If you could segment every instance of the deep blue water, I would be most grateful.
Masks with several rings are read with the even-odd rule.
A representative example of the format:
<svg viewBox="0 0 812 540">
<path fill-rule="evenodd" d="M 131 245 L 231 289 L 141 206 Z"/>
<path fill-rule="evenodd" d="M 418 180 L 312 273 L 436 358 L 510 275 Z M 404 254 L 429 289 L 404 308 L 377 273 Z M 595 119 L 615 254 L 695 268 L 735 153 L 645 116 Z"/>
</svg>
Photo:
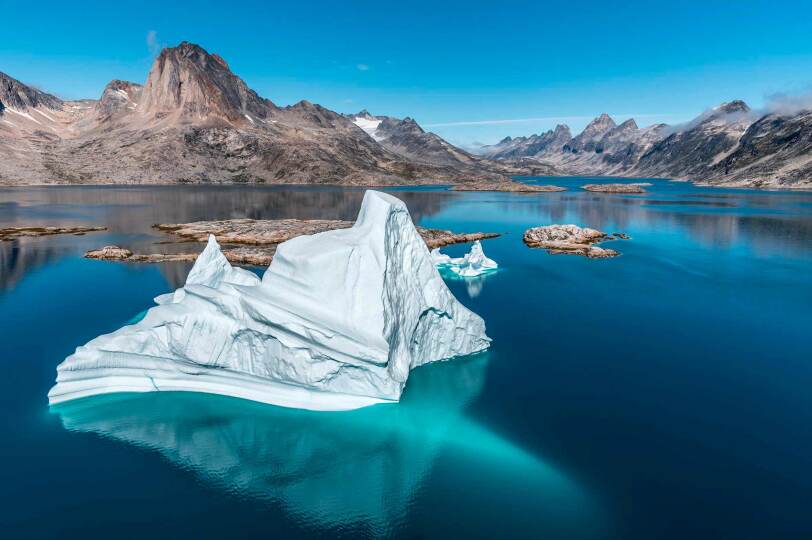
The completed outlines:
<svg viewBox="0 0 812 540">
<path fill-rule="evenodd" d="M 154 244 L 167 238 L 149 229 L 152 223 L 233 217 L 355 218 L 363 190 L 243 187 L 56 187 L 0 190 L 0 225 L 105 224 L 110 232 L 0 243 L 0 328 L 2 343 L 0 450 L 0 523 L 4 538 L 216 537 L 249 538 L 347 537 L 434 538 L 812 538 L 812 194 L 719 189 L 658 181 L 643 195 L 595 194 L 577 189 L 586 179 L 536 179 L 570 187 L 568 192 L 544 194 L 458 193 L 437 189 L 395 190 L 421 225 L 464 231 L 495 231 L 504 235 L 483 243 L 486 254 L 500 263 L 500 270 L 481 279 L 447 281 L 455 296 L 484 318 L 494 345 L 488 353 L 421 368 L 413 372 L 401 403 L 345 413 L 316 413 L 284 409 L 216 396 L 174 393 L 96 397 L 49 409 L 46 396 L 59 361 L 94 336 L 114 330 L 151 305 L 151 298 L 181 284 L 189 265 L 135 265 L 81 259 L 84 250 L 117 243 L 138 251 L 188 250 L 189 245 Z M 528 226 L 571 222 L 633 237 L 605 244 L 623 253 L 618 259 L 592 260 L 529 249 L 520 240 Z M 446 251 L 457 256 L 467 248 L 455 245 Z"/>
</svg>

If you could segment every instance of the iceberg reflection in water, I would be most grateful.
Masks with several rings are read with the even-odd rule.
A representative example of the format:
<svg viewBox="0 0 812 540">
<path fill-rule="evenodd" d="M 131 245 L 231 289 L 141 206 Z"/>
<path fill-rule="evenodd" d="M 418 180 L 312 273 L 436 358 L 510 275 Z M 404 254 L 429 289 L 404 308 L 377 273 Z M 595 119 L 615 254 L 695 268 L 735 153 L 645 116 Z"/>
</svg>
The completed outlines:
<svg viewBox="0 0 812 540">
<path fill-rule="evenodd" d="M 323 413 L 274 407 L 222 396 L 180 392 L 103 395 L 51 406 L 67 430 L 93 433 L 158 451 L 172 463 L 199 475 L 202 479 L 240 496 L 279 504 L 304 525 L 320 528 L 360 528 L 376 536 L 414 525 L 414 516 L 409 516 L 410 502 L 440 458 L 452 462 L 441 469 L 452 472 L 453 479 L 441 478 L 442 496 L 461 500 L 459 508 L 465 508 L 464 500 L 482 498 L 493 512 L 493 529 L 504 531 L 504 523 L 532 528 L 528 531 L 583 531 L 584 520 L 596 523 L 586 497 L 572 481 L 524 450 L 466 418 L 462 411 L 481 392 L 487 368 L 487 353 L 416 369 L 401 402 L 340 413 Z M 432 519 L 430 527 L 452 527 L 452 523 L 435 523 Z M 475 520 L 480 531 L 482 519 Z"/>
</svg>

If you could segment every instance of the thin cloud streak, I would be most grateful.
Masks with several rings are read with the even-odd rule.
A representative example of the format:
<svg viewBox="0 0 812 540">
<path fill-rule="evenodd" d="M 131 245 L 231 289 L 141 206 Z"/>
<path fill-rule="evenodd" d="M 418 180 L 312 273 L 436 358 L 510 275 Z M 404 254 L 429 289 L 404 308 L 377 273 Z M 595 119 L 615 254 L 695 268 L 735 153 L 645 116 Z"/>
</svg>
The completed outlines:
<svg viewBox="0 0 812 540">
<path fill-rule="evenodd" d="M 442 127 L 465 126 L 488 125 L 513 124 L 540 122 L 559 122 L 591 120 L 596 117 L 584 115 L 584 116 L 541 117 L 510 119 L 480 120 L 476 121 L 463 121 L 425 124 L 424 127 Z M 661 114 L 619 114 L 611 115 L 620 118 L 659 118 L 672 116 L 669 114 Z"/>
<path fill-rule="evenodd" d="M 146 44 L 151 55 L 155 58 L 160 53 L 164 46 L 158 39 L 156 30 L 148 30 L 146 37 Z"/>
</svg>

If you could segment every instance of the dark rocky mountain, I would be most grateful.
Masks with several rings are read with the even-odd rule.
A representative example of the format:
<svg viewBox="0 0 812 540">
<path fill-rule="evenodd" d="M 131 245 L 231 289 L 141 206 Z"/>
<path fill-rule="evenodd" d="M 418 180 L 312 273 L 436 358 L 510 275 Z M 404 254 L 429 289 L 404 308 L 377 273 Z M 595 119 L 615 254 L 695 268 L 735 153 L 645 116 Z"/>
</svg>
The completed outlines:
<svg viewBox="0 0 812 540">
<path fill-rule="evenodd" d="M 614 120 L 608 114 L 604 113 L 592 120 L 581 133 L 569 141 L 565 146 L 564 151 L 569 151 L 574 154 L 581 152 L 590 152 L 595 151 L 598 147 L 598 143 L 605 135 L 616 127 Z"/>
<path fill-rule="evenodd" d="M 7 108 L 22 110 L 35 107 L 43 107 L 55 110 L 61 109 L 63 105 L 63 101 L 56 97 L 26 85 L 0 71 L 0 114 Z"/>
<path fill-rule="evenodd" d="M 86 183 L 245 182 L 276 183 L 336 183 L 358 185 L 459 182 L 470 180 L 509 180 L 505 175 L 525 172 L 510 164 L 497 163 L 475 157 L 426 132 L 410 119 L 383 122 L 381 141 L 357 126 L 353 119 L 307 101 L 282 108 L 258 95 L 233 73 L 222 58 L 186 41 L 176 47 L 164 49 L 154 62 L 145 85 L 116 80 L 107 85 L 98 101 L 64 102 L 4 76 L 2 100 L 19 107 L 18 113 L 0 121 L 0 149 L 5 157 L 0 164 L 0 182 L 8 184 L 61 182 Z"/>
<path fill-rule="evenodd" d="M 714 179 L 718 178 L 729 184 L 735 184 L 774 187 L 812 186 L 812 111 L 801 111 L 795 114 L 783 115 L 774 113 L 763 116 L 751 124 L 740 138 L 737 145 L 730 151 L 708 171 L 708 177 Z"/>
<path fill-rule="evenodd" d="M 664 130 L 665 137 L 653 145 L 638 161 L 636 169 L 647 174 L 660 177 L 706 179 L 710 174 L 710 170 L 734 148 L 752 120 L 749 107 L 743 101 L 734 101 L 722 105 L 704 113 L 686 125 L 672 130 Z"/>
<path fill-rule="evenodd" d="M 690 122 L 677 126 L 655 125 L 640 129 L 632 118 L 618 125 L 605 113 L 592 121 L 583 132 L 561 145 L 559 140 L 555 145 L 538 144 L 551 133 L 505 139 L 496 145 L 483 148 L 482 154 L 494 160 L 515 163 L 520 159 L 525 168 L 530 160 L 551 166 L 562 174 L 643 177 L 660 177 L 713 184 L 787 188 L 812 188 L 812 111 L 800 111 L 789 113 L 754 113 L 743 101 L 735 100 L 706 111 Z"/>
<path fill-rule="evenodd" d="M 555 129 L 541 134 L 515 138 L 507 137 L 496 145 L 483 148 L 482 155 L 491 158 L 516 158 L 547 155 L 559 152 L 571 141 L 572 135 L 568 126 L 559 124 Z"/>
<path fill-rule="evenodd" d="M 426 165 L 437 165 L 462 170 L 475 170 L 489 167 L 489 161 L 452 145 L 437 135 L 423 130 L 414 119 L 407 117 L 402 119 L 386 116 L 374 116 L 365 109 L 354 115 L 348 115 L 353 123 L 385 149 L 410 161 Z M 501 167 L 509 167 L 500 171 L 506 174 L 531 174 L 540 169 L 549 172 L 550 168 L 534 164 L 530 168 L 516 162 L 509 164 L 498 162 Z"/>
</svg>

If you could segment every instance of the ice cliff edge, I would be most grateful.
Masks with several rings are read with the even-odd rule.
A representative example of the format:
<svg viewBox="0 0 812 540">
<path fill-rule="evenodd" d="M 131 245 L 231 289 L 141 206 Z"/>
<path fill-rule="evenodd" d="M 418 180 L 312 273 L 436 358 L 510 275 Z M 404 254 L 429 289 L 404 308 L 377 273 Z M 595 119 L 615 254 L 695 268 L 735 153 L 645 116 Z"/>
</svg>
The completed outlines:
<svg viewBox="0 0 812 540">
<path fill-rule="evenodd" d="M 159 297 L 141 321 L 97 338 L 80 347 L 57 367 L 57 383 L 49 392 L 50 403 L 113 392 L 184 391 L 216 393 L 283 406 L 319 410 L 346 410 L 399 399 L 412 367 L 487 349 L 490 343 L 483 320 L 459 303 L 444 284 L 402 201 L 384 193 L 367 190 L 356 224 L 351 228 L 298 237 L 280 244 L 271 264 L 261 280 L 252 273 L 229 265 L 212 236 L 180 290 Z"/>
</svg>

